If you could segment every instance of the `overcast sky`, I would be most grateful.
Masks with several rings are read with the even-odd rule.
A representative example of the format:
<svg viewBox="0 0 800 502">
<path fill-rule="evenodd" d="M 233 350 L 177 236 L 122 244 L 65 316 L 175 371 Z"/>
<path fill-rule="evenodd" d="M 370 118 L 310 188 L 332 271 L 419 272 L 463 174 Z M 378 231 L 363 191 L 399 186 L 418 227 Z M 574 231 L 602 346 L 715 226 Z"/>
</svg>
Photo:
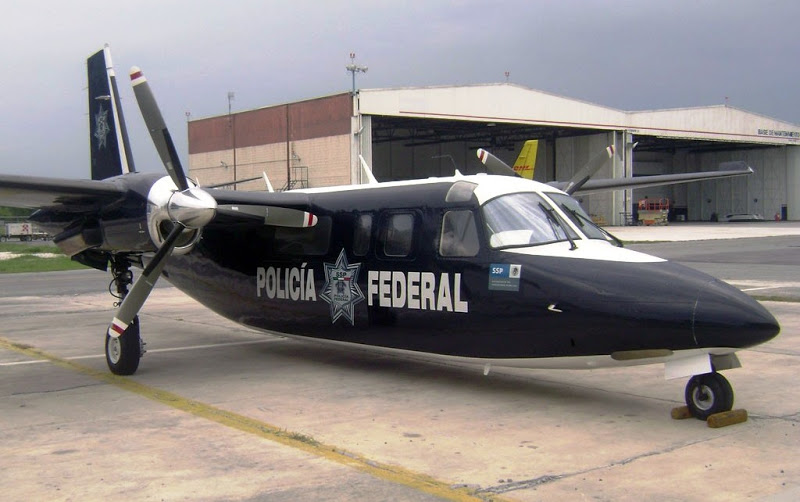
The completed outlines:
<svg viewBox="0 0 800 502">
<path fill-rule="evenodd" d="M 797 35 L 800 1 L 768 1 L 519 0 L 407 1 L 266 0 L 190 1 L 5 0 L 0 13 L 0 172 L 74 178 L 88 177 L 88 121 L 85 92 L 85 58 L 110 43 L 138 169 L 148 171 L 162 169 L 138 112 L 127 76 L 130 66 L 139 65 L 148 77 L 183 160 L 186 164 L 186 112 L 195 118 L 227 113 L 227 91 L 235 92 L 234 111 L 348 91 L 352 82 L 345 70 L 351 50 L 370 71 L 357 77 L 359 88 L 501 82 L 507 70 L 513 83 L 625 110 L 638 110 L 723 104 L 727 96 L 730 105 L 800 125 L 800 40 Z"/>
</svg>

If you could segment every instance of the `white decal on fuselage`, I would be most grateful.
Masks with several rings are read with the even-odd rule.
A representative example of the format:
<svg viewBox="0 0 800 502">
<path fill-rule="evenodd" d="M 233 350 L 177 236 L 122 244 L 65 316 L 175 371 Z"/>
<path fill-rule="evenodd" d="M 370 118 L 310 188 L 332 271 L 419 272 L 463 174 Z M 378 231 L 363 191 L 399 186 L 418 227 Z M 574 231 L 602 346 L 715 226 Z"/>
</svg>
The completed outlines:
<svg viewBox="0 0 800 502">
<path fill-rule="evenodd" d="M 256 280 L 257 296 L 261 297 L 263 293 L 270 299 L 288 299 L 296 301 L 317 301 L 314 277 L 314 270 L 305 268 L 307 264 L 303 263 L 301 267 L 282 268 L 270 267 L 266 268 L 262 267 L 257 267 Z"/>
<path fill-rule="evenodd" d="M 468 302 L 461 300 L 461 273 L 454 273 L 451 283 L 450 273 L 443 273 L 437 278 L 436 274 L 429 272 L 421 272 L 381 271 L 369 270 L 368 275 L 368 305 L 384 307 L 445 311 L 464 313 L 468 313 Z"/>
</svg>

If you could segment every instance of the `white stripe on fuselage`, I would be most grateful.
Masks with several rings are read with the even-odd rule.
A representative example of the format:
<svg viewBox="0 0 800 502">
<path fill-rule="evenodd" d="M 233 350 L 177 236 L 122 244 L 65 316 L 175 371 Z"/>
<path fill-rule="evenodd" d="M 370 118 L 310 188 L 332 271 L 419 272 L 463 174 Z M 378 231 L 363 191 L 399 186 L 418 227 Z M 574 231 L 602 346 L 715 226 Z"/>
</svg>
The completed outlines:
<svg viewBox="0 0 800 502">
<path fill-rule="evenodd" d="M 562 369 L 585 370 L 636 366 L 656 364 L 664 364 L 704 355 L 720 356 L 734 353 L 739 349 L 723 347 L 702 348 L 672 351 L 671 355 L 658 357 L 620 360 L 614 359 L 609 355 L 573 356 L 566 356 L 539 358 L 507 358 L 503 359 L 491 358 L 469 357 L 424 352 L 373 345 L 297 335 L 257 328 L 253 328 L 266 333 L 302 341 L 310 341 L 322 344 L 335 346 L 349 350 L 357 349 L 370 353 L 377 353 L 422 360 L 459 363 L 484 366 L 489 365 L 496 368 L 553 369 Z"/>
</svg>

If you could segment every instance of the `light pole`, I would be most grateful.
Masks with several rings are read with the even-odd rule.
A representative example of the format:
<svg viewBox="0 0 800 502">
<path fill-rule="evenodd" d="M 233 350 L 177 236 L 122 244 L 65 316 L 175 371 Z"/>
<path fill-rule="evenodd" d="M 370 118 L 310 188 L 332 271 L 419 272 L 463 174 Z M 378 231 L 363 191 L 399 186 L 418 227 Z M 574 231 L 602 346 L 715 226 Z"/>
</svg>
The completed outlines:
<svg viewBox="0 0 800 502">
<path fill-rule="evenodd" d="M 346 70 L 351 73 L 352 77 L 352 93 L 354 96 L 356 92 L 355 77 L 357 72 L 366 73 L 369 67 L 363 66 L 356 65 L 354 61 L 356 55 L 353 51 L 350 53 L 351 63 L 352 64 L 346 65 Z"/>
<path fill-rule="evenodd" d="M 233 190 L 237 190 L 236 181 L 237 181 L 236 164 L 236 145 L 235 122 L 235 118 L 232 114 L 232 102 L 235 98 L 235 93 L 230 90 L 227 94 L 228 102 L 228 106 L 229 126 L 231 129 L 232 140 L 233 160 Z"/>
</svg>

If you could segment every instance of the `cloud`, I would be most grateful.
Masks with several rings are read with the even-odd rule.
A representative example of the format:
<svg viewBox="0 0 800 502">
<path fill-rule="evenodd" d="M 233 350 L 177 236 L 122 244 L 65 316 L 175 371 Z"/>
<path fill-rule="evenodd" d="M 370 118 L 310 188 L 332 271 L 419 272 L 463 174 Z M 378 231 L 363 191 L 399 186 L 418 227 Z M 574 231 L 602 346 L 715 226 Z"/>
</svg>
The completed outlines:
<svg viewBox="0 0 800 502">
<path fill-rule="evenodd" d="M 0 171 L 83 177 L 88 171 L 85 58 L 108 42 L 112 47 L 138 168 L 161 169 L 126 80 L 129 66 L 140 65 L 148 76 L 183 157 L 186 153 L 186 111 L 197 117 L 227 112 L 227 91 L 236 92 L 235 109 L 247 109 L 349 90 L 350 78 L 345 69 L 351 50 L 357 53 L 357 63 L 369 65 L 369 72 L 358 76 L 358 85 L 366 88 L 417 85 L 459 84 L 502 81 L 506 70 L 514 83 L 626 110 L 720 104 L 728 96 L 732 105 L 800 124 L 800 104 L 794 88 L 799 76 L 795 63 L 800 47 L 794 36 L 794 23 L 800 13 L 800 3 L 772 1 L 754 3 L 713 1 L 698 2 L 584 1 L 325 1 L 269 1 L 205 2 L 140 0 L 136 2 L 104 4 L 82 0 L 7 3 L 0 23 L 0 62 L 5 72 L 0 84 L 0 137 L 7 148 L 0 150 Z"/>
</svg>

